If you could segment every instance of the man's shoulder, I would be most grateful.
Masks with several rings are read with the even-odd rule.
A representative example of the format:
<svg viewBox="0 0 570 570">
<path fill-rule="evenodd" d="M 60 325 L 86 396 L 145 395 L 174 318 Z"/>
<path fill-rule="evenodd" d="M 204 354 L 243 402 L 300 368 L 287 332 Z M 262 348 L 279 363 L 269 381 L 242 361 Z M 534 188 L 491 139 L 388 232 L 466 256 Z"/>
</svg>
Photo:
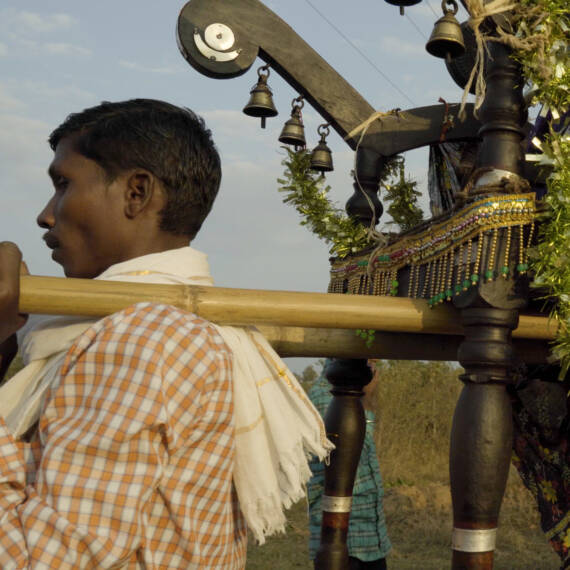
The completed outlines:
<svg viewBox="0 0 570 570">
<path fill-rule="evenodd" d="M 176 344 L 182 346 L 187 346 L 197 343 L 201 346 L 202 350 L 213 350 L 229 352 L 229 350 L 215 327 L 208 321 L 194 314 L 170 305 L 150 303 L 135 304 L 98 321 L 86 331 L 78 341 L 76 348 L 80 350 L 99 340 L 111 345 L 125 343 L 129 344 L 133 342 L 138 344 L 142 342 L 148 346 L 155 345 Z"/>
<path fill-rule="evenodd" d="M 216 328 L 208 321 L 197 315 L 171 305 L 156 303 L 145 302 L 143 303 L 137 303 L 107 317 L 101 321 L 102 326 L 108 326 L 112 327 L 123 326 L 127 323 L 140 327 L 154 327 L 159 330 L 169 329 L 172 327 L 182 327 L 186 329 L 204 329 L 213 334 L 216 334 Z"/>
</svg>

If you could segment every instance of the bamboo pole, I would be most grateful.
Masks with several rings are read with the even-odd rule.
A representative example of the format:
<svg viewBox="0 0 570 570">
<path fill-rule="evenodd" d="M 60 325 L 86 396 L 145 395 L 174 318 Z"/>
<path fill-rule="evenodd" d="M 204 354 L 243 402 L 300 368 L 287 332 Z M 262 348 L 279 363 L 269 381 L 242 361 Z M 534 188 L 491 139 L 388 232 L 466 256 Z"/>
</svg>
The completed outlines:
<svg viewBox="0 0 570 570">
<path fill-rule="evenodd" d="M 457 335 L 463 334 L 458 311 L 448 304 L 430 310 L 426 300 L 381 296 L 348 295 L 222 288 L 191 285 L 170 285 L 30 276 L 21 276 L 20 312 L 31 313 L 102 317 L 139 302 L 150 302 L 174 305 L 218 324 L 245 325 L 249 324 L 300 327 L 348 329 L 370 329 L 386 332 Z M 557 324 L 543 316 L 521 315 L 518 328 L 512 333 L 514 338 L 553 340 Z"/>
</svg>

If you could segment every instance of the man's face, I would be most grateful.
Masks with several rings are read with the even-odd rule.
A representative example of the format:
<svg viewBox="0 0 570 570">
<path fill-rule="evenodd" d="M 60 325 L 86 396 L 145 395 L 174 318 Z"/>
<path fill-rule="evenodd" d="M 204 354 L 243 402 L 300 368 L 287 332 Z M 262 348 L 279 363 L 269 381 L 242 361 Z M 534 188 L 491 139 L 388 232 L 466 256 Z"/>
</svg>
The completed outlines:
<svg viewBox="0 0 570 570">
<path fill-rule="evenodd" d="M 111 265 L 124 259 L 124 252 L 127 244 L 126 221 L 123 210 L 124 181 L 120 176 L 110 184 L 106 179 L 104 171 L 98 164 L 75 151 L 73 137 L 61 139 L 57 146 L 54 157 L 48 171 L 54 185 L 54 194 L 36 219 L 40 227 L 48 230 L 44 236 L 47 245 L 52 250 L 52 259 L 61 264 L 67 277 L 84 278 L 94 278 Z"/>
</svg>

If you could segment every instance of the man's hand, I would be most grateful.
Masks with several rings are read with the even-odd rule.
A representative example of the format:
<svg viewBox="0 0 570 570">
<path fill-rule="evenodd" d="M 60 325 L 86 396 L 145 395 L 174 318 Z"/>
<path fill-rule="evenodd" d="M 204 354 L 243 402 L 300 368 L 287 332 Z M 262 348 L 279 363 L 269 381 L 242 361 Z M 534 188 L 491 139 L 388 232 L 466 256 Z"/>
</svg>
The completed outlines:
<svg viewBox="0 0 570 570">
<path fill-rule="evenodd" d="M 22 261 L 22 255 L 19 249 L 14 243 L 8 242 L 0 242 L 0 343 L 3 343 L 25 324 L 27 320 L 27 315 L 20 314 L 18 310 L 19 294 L 19 282 L 20 274 L 28 274 L 27 268 Z"/>
</svg>

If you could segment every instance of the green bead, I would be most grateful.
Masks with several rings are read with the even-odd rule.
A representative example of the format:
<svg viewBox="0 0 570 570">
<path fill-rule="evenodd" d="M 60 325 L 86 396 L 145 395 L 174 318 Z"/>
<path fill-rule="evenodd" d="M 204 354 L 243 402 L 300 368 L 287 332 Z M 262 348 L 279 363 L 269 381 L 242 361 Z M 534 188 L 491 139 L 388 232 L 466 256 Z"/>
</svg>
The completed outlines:
<svg viewBox="0 0 570 570">
<path fill-rule="evenodd" d="M 494 275 L 494 271 L 490 269 L 489 269 L 485 271 L 485 278 L 489 281 L 493 279 Z"/>
<path fill-rule="evenodd" d="M 467 290 L 471 285 L 472 283 L 469 279 L 465 279 L 463 282 L 462 286 L 463 290 Z"/>
<path fill-rule="evenodd" d="M 501 274 L 503 275 L 507 275 L 509 272 L 509 267 L 507 266 L 503 266 L 501 269 Z"/>
<path fill-rule="evenodd" d="M 479 275 L 475 274 L 472 274 L 471 277 L 471 282 L 472 284 L 476 284 L 479 280 Z"/>
<path fill-rule="evenodd" d="M 453 291 L 452 289 L 448 289 L 446 292 L 446 296 L 448 300 L 453 296 Z"/>
<path fill-rule="evenodd" d="M 521 263 L 517 265 L 517 271 L 521 272 L 521 273 L 526 271 L 528 268 L 528 264 L 524 263 Z"/>
<path fill-rule="evenodd" d="M 396 280 L 392 280 L 391 284 L 393 288 L 397 288 L 399 284 L 400 283 Z"/>
<path fill-rule="evenodd" d="M 462 290 L 462 286 L 459 284 L 457 284 L 454 289 L 456 295 L 458 295 Z"/>
</svg>

